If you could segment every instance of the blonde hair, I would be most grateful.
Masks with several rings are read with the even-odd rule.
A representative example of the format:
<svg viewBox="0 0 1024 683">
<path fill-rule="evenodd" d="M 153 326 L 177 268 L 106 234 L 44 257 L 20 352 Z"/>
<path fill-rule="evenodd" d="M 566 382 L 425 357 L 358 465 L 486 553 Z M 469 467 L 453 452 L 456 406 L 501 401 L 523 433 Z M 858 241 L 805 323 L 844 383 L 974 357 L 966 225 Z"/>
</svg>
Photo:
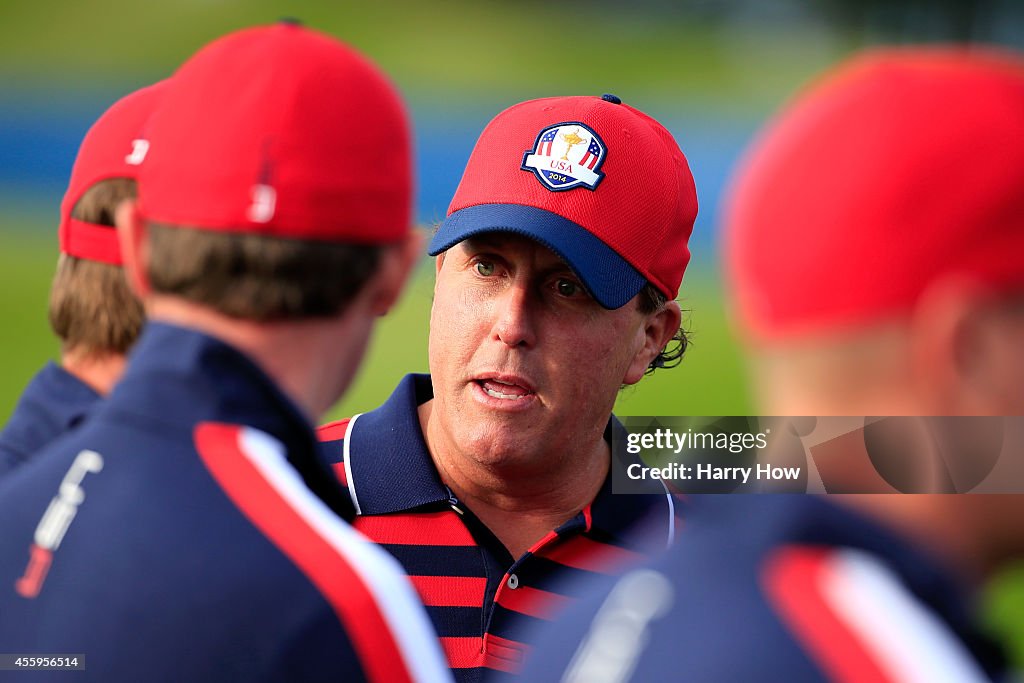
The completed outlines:
<svg viewBox="0 0 1024 683">
<path fill-rule="evenodd" d="M 122 267 L 61 254 L 59 258 L 50 294 L 49 319 L 52 329 L 61 340 L 64 351 L 74 349 L 87 355 L 122 354 L 127 352 L 140 334 L 144 321 L 144 312 L 141 304 L 130 291 Z M 72 210 L 72 218 L 86 222 L 113 227 L 116 208 L 122 200 L 135 198 L 136 182 L 125 177 L 100 181 L 88 189 Z"/>
</svg>

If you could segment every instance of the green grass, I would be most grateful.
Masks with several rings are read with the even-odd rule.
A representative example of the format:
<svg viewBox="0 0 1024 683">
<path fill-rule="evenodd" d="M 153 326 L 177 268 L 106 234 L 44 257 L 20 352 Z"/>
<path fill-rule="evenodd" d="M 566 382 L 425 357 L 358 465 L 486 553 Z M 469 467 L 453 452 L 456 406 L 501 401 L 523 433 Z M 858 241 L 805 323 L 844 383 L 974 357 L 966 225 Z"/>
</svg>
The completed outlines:
<svg viewBox="0 0 1024 683">
<path fill-rule="evenodd" d="M 1010 657 L 1018 671 L 1024 671 L 1024 559 L 1013 567 L 1004 570 L 988 583 L 983 593 L 981 607 L 986 622 L 993 633 L 1005 640 Z"/>
<path fill-rule="evenodd" d="M 51 333 L 46 316 L 49 287 L 56 262 L 56 239 L 8 237 L 3 240 L 3 247 L 0 252 L 0 320 L 4 330 L 0 337 L 0 356 L 3 360 L 0 369 L 0 419 L 6 420 L 24 386 L 35 372 L 49 359 L 57 357 L 58 345 Z"/>
<path fill-rule="evenodd" d="M 298 16 L 311 26 L 346 40 L 376 60 L 406 91 L 428 97 L 454 91 L 462 97 L 485 97 L 507 103 L 541 95 L 617 92 L 630 99 L 642 94 L 676 101 L 711 97 L 774 104 L 844 48 L 835 41 L 810 41 L 795 27 L 737 35 L 713 22 L 694 23 L 692 16 L 650 9 L 625 12 L 613 5 L 572 4 L 558 7 L 539 2 L 385 0 L 369 3 L 340 3 L 317 0 L 221 0 L 214 2 L 141 3 L 128 0 L 56 0 L 45 3 L 3 2 L 0 10 L 0 73 L 23 82 L 59 82 L 75 88 L 81 80 L 141 83 L 165 76 L 203 44 L 233 29 L 272 22 L 282 16 Z"/>
</svg>

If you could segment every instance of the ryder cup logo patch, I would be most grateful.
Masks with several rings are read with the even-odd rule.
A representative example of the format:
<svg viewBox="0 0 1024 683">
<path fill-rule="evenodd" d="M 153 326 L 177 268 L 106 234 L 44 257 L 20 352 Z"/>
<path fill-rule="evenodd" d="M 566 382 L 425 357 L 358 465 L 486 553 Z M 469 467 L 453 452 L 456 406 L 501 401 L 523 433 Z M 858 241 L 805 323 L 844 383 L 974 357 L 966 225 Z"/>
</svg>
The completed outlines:
<svg viewBox="0 0 1024 683">
<path fill-rule="evenodd" d="M 533 148 L 525 153 L 521 169 L 532 172 L 547 189 L 554 191 L 566 190 L 581 186 L 594 190 L 604 176 L 600 169 L 606 155 L 606 146 L 597 134 L 584 124 L 576 122 L 566 122 L 547 127 L 540 132 Z"/>
</svg>

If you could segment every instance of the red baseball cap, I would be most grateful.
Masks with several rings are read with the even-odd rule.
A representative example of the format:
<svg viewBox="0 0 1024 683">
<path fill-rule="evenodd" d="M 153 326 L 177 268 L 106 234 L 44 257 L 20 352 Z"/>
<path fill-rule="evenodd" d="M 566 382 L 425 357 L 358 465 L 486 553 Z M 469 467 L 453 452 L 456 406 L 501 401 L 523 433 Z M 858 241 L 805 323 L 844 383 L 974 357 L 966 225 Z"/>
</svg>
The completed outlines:
<svg viewBox="0 0 1024 683">
<path fill-rule="evenodd" d="M 658 122 L 612 95 L 546 98 L 528 101 L 509 107 L 490 122 L 478 139 L 445 218 L 428 247 L 433 256 L 473 235 L 484 232 L 501 231 L 526 235 L 555 252 L 574 270 L 597 301 L 608 310 L 624 306 L 649 282 L 671 300 L 676 297 L 690 254 L 687 244 L 697 212 L 696 188 L 687 162 L 671 134 Z"/>
<path fill-rule="evenodd" d="M 89 223 L 72 218 L 71 214 L 76 204 L 93 185 L 100 181 L 113 178 L 136 179 L 139 165 L 145 157 L 148 146 L 143 133 L 145 125 L 154 110 L 166 86 L 165 80 L 125 96 L 112 105 L 89 129 L 80 146 L 72 171 L 68 187 L 61 204 L 61 220 L 59 228 L 59 246 L 61 252 L 75 257 L 117 265 L 122 263 L 116 232 L 112 226 Z"/>
<path fill-rule="evenodd" d="M 964 275 L 999 292 L 1024 289 L 1024 58 L 1008 52 L 950 47 L 875 50 L 854 58 L 821 79 L 769 124 L 741 166 L 727 195 L 724 247 L 726 273 L 741 326 L 762 340 L 847 328 L 910 309 L 927 286 L 939 277 Z"/>
<path fill-rule="evenodd" d="M 145 220 L 168 225 L 301 239 L 372 244 L 398 242 L 411 228 L 412 174 L 410 126 L 401 100 L 384 75 L 365 58 L 336 39 L 289 22 L 237 31 L 208 44 L 179 68 L 149 128 L 150 152 L 140 171 L 139 212 Z"/>
</svg>

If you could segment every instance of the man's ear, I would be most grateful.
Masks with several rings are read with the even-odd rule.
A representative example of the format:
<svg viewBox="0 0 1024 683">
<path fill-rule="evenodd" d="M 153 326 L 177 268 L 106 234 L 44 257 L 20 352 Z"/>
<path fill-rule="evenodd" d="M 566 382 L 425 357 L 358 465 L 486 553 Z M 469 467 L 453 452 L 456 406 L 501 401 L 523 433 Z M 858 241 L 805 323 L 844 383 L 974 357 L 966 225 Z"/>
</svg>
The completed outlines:
<svg viewBox="0 0 1024 683">
<path fill-rule="evenodd" d="M 144 221 L 138 211 L 137 201 L 129 199 L 121 202 L 115 212 L 115 222 L 126 280 L 138 299 L 143 300 L 151 291 L 147 273 L 149 260 L 149 242 Z"/>
<path fill-rule="evenodd" d="M 992 352 L 997 333 L 992 294 L 984 285 L 965 278 L 950 278 L 935 283 L 922 294 L 912 313 L 910 329 L 910 359 L 912 375 L 932 414 L 985 414 L 992 410 L 993 391 L 999 383 L 998 355 Z"/>
<path fill-rule="evenodd" d="M 378 267 L 378 274 L 374 277 L 376 290 L 371 303 L 372 311 L 379 316 L 387 314 L 397 301 L 409 277 L 422 253 L 423 243 L 423 235 L 417 230 L 413 230 L 400 243 L 384 248 Z"/>
<path fill-rule="evenodd" d="M 623 384 L 630 385 L 634 384 L 641 379 L 652 361 L 658 356 L 679 330 L 681 321 L 681 309 L 677 301 L 672 300 L 656 311 L 646 315 L 642 329 L 637 333 L 642 335 L 638 349 L 623 379 Z"/>
</svg>

